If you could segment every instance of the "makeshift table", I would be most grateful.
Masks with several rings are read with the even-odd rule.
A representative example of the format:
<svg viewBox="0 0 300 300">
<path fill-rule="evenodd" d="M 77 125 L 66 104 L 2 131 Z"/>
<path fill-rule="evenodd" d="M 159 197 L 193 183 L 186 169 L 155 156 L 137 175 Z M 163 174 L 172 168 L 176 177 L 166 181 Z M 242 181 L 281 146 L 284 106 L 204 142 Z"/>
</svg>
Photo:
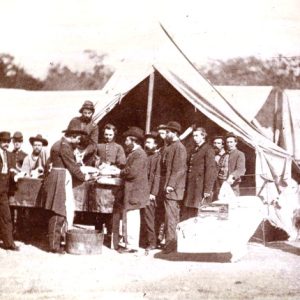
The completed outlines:
<svg viewBox="0 0 300 300">
<path fill-rule="evenodd" d="M 237 197 L 233 203 L 229 203 L 228 219 L 220 217 L 219 215 L 214 213 L 210 215 L 198 216 L 199 217 L 189 219 L 178 224 L 177 229 L 177 239 L 178 243 L 177 248 L 177 252 L 188 253 L 225 253 L 230 252 L 232 255 L 232 262 L 236 261 L 242 257 L 247 251 L 247 243 L 263 219 L 264 215 L 264 208 L 260 198 L 255 196 L 243 196 Z"/>
</svg>

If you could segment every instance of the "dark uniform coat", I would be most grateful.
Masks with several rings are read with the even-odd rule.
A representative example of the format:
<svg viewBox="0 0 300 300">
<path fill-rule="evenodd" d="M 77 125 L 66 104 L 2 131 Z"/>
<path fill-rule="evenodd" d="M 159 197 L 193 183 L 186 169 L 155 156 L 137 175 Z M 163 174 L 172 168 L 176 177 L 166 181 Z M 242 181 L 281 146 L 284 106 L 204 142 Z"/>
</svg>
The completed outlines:
<svg viewBox="0 0 300 300">
<path fill-rule="evenodd" d="M 160 181 L 161 165 L 160 167 L 161 156 L 159 151 L 156 151 L 155 153 L 148 155 L 148 175 L 150 194 L 156 196 L 159 194 L 160 183 Z"/>
<path fill-rule="evenodd" d="M 74 187 L 74 180 L 76 179 L 81 182 L 85 180 L 85 175 L 81 172 L 80 168 L 76 163 L 72 147 L 64 137 L 53 145 L 50 152 L 50 163 L 52 163 L 52 169 L 49 174 L 45 180 L 44 184 L 45 202 L 45 209 L 51 210 L 60 215 L 65 216 L 66 212 L 65 204 L 66 198 L 65 185 L 66 171 L 63 169 L 67 169 L 70 173 L 72 177 Z"/>
<path fill-rule="evenodd" d="M 0 234 L 2 238 L 5 247 L 9 247 L 14 245 L 13 237 L 12 233 L 13 229 L 10 211 L 8 198 L 8 194 L 10 186 L 10 180 L 11 176 L 10 171 L 9 173 L 10 168 L 14 167 L 14 163 L 12 154 L 6 150 L 8 173 L 4 174 L 1 173 L 3 165 L 3 161 L 0 155 Z"/>
<path fill-rule="evenodd" d="M 166 194 L 166 198 L 172 200 L 182 200 L 184 195 L 185 186 L 186 178 L 186 173 L 187 165 L 186 167 L 187 156 L 186 149 L 182 143 L 178 140 L 179 141 L 172 142 L 171 144 L 164 148 L 162 160 L 162 176 L 165 176 L 165 183 L 164 190 L 168 186 L 173 187 L 174 191 L 170 193 Z"/>
<path fill-rule="evenodd" d="M 208 143 L 204 143 L 199 147 L 194 148 L 189 157 L 186 192 L 185 195 L 184 205 L 187 207 L 199 208 L 199 205 L 203 197 L 203 193 L 212 193 L 214 183 L 217 177 L 217 169 L 215 161 L 215 154 L 213 149 Z"/>
<path fill-rule="evenodd" d="M 16 168 L 21 169 L 21 168 L 23 164 L 24 159 L 27 155 L 27 153 L 26 153 L 22 150 L 17 150 L 19 151 L 14 150 L 12 151 L 13 163 L 13 168 Z"/>
<path fill-rule="evenodd" d="M 149 200 L 149 188 L 148 181 L 147 156 L 145 152 L 142 148 L 138 148 L 130 153 L 127 158 L 127 161 L 125 167 L 121 172 L 121 176 L 125 179 L 124 194 L 124 210 L 131 210 L 143 208 L 148 204 Z"/>
</svg>

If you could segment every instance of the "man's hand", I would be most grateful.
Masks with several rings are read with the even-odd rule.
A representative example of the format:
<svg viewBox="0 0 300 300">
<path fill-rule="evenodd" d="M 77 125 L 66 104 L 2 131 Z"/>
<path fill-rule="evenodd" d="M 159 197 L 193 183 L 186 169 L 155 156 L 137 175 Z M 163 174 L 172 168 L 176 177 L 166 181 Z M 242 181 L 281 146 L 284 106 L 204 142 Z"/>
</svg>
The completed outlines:
<svg viewBox="0 0 300 300">
<path fill-rule="evenodd" d="M 166 189 L 166 193 L 170 193 L 174 191 L 174 188 L 169 186 L 167 186 Z"/>
<path fill-rule="evenodd" d="M 235 180 L 233 176 L 231 175 L 229 175 L 228 179 L 226 180 L 231 186 L 233 184 Z"/>
<path fill-rule="evenodd" d="M 155 196 L 151 194 L 150 193 L 149 200 L 151 201 L 155 201 L 156 200 L 156 196 Z"/>
<path fill-rule="evenodd" d="M 204 193 L 203 196 L 205 198 L 209 198 L 211 195 L 211 193 Z"/>
<path fill-rule="evenodd" d="M 151 204 L 155 207 L 157 206 L 156 201 L 156 196 L 155 196 L 151 194 L 150 195 L 149 197 L 150 203 Z"/>
</svg>

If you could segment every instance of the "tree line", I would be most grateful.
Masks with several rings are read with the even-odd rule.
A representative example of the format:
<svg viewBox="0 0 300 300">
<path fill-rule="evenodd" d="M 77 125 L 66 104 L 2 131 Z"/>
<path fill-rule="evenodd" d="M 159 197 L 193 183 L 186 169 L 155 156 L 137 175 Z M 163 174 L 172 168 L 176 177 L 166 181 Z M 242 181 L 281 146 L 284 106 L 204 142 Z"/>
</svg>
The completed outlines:
<svg viewBox="0 0 300 300">
<path fill-rule="evenodd" d="M 254 57 L 238 58 L 234 58 L 224 61 L 220 60 L 216 60 L 204 65 L 196 65 L 200 73 L 214 85 L 266 85 L 275 86 L 288 89 L 300 89 L 300 56 L 288 57 L 281 56 L 269 59 L 262 59 Z M 107 54 L 99 54 L 95 51 L 87 50 L 85 53 L 91 61 L 93 66 L 92 70 L 79 72 L 71 70 L 68 66 L 60 64 L 54 64 L 48 70 L 46 78 L 42 80 L 37 78 L 30 74 L 23 68 L 16 64 L 13 56 L 9 54 L 0 54 L 0 88 L 13 88 L 31 90 L 94 90 L 102 88 L 113 73 L 113 69 L 104 63 Z"/>
</svg>

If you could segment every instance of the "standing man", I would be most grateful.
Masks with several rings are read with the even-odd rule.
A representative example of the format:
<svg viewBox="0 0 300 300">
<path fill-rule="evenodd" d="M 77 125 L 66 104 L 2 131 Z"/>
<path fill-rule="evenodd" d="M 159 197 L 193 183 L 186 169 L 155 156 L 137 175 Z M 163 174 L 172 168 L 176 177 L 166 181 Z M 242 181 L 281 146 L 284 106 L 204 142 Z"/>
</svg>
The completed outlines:
<svg viewBox="0 0 300 300">
<path fill-rule="evenodd" d="M 207 201 L 211 201 L 213 186 L 216 179 L 217 174 L 217 170 L 215 160 L 215 154 L 213 149 L 206 141 L 207 134 L 205 129 L 201 127 L 196 127 L 193 131 L 193 138 L 195 146 L 191 153 L 189 157 L 188 167 L 187 184 L 186 193 L 184 201 L 183 219 L 188 219 L 197 216 L 199 208 L 202 202 Z"/>
<path fill-rule="evenodd" d="M 217 168 L 217 177 L 214 185 L 213 200 L 214 201 L 216 201 L 218 198 L 220 187 L 220 183 L 218 179 L 218 175 L 220 170 L 220 164 L 219 166 L 220 161 L 223 161 L 223 156 L 226 155 L 224 136 L 215 136 L 213 140 L 213 148 L 215 152 L 215 160 Z"/>
<path fill-rule="evenodd" d="M 50 153 L 50 162 L 52 165 L 51 171 L 45 180 L 44 186 L 45 196 L 45 208 L 51 211 L 48 227 L 49 243 L 49 251 L 55 253 L 65 253 L 60 247 L 61 233 L 65 220 L 67 220 L 69 230 L 73 224 L 75 206 L 72 186 L 73 188 L 73 179 L 76 179 L 81 182 L 89 180 L 92 177 L 88 174 L 83 174 L 74 157 L 74 150 L 80 142 L 82 136 L 86 135 L 85 131 L 81 130 L 81 127 L 77 127 L 69 124 L 68 128 L 62 132 L 65 133 L 63 137 L 52 146 Z"/>
<path fill-rule="evenodd" d="M 21 171 L 21 169 L 24 159 L 27 155 L 21 148 L 22 148 L 23 140 L 23 136 L 21 132 L 17 131 L 18 132 L 15 132 L 12 139 L 13 139 L 13 142 L 14 148 L 12 152 L 14 163 L 14 167 L 17 171 Z"/>
<path fill-rule="evenodd" d="M 48 141 L 42 137 L 43 136 L 39 134 L 35 136 L 37 137 L 30 137 L 29 140 L 33 150 L 31 154 L 27 155 L 24 159 L 21 170 L 27 174 L 26 176 L 31 177 L 37 177 L 35 178 L 42 176 L 44 173 L 48 157 L 47 153 L 48 152 L 44 151 L 44 147 L 48 146 Z"/>
<path fill-rule="evenodd" d="M 239 188 L 239 184 L 241 181 L 241 176 L 245 175 L 246 170 L 245 165 L 245 154 L 237 149 L 237 136 L 233 133 L 228 133 L 225 138 L 227 151 L 225 155 L 222 156 L 219 162 L 218 184 L 221 188 L 222 182 L 226 181 L 230 184 L 236 196 L 239 196 L 240 193 Z"/>
<path fill-rule="evenodd" d="M 4 247 L 7 250 L 18 251 L 19 247 L 15 245 L 13 238 L 13 227 L 12 223 L 8 197 L 9 189 L 10 174 L 10 170 L 13 166 L 13 158 L 11 153 L 7 151 L 11 140 L 11 136 L 9 132 L 4 131 L 0 133 L 0 235 L 3 241 Z"/>
<path fill-rule="evenodd" d="M 215 136 L 213 140 L 213 148 L 215 152 L 215 159 L 217 166 L 219 162 L 221 157 L 226 153 L 224 146 L 224 138 L 221 136 Z"/>
<path fill-rule="evenodd" d="M 143 129 L 136 127 L 131 127 L 123 134 L 125 137 L 125 148 L 128 155 L 125 167 L 120 174 L 125 179 L 124 194 L 124 208 L 126 212 L 127 234 L 127 247 L 124 249 L 119 249 L 119 253 L 125 252 L 134 253 L 138 251 L 139 246 L 140 224 L 140 209 L 144 208 L 149 203 L 149 194 L 147 160 L 147 156 L 141 145 L 143 144 L 144 134 Z"/>
<path fill-rule="evenodd" d="M 86 165 L 90 165 L 93 160 L 93 156 L 96 150 L 96 146 L 98 142 L 99 134 L 98 125 L 94 122 L 92 118 L 95 111 L 94 103 L 88 100 L 83 103 L 83 104 L 79 111 L 82 115 L 79 117 L 75 117 L 70 121 L 69 126 L 74 126 L 82 130 L 87 132 L 87 136 L 82 136 L 79 147 L 83 152 L 83 161 Z"/>
<path fill-rule="evenodd" d="M 181 126 L 178 122 L 170 121 L 166 126 L 167 134 L 166 138 L 168 145 L 164 151 L 162 159 L 162 176 L 165 176 L 165 217 L 166 244 L 165 246 L 164 253 L 169 253 L 175 250 L 177 246 L 176 235 L 176 228 L 177 224 L 180 220 L 180 205 L 184 195 L 186 176 L 186 167 L 187 154 L 184 145 L 180 142 L 179 137 L 181 130 Z"/>
<path fill-rule="evenodd" d="M 96 211 L 100 211 L 100 218 L 98 223 L 96 227 L 101 231 L 103 224 L 105 224 L 110 235 L 112 231 L 112 218 L 111 214 L 114 212 L 119 216 L 119 211 L 117 207 L 120 203 L 121 199 L 119 199 L 122 193 L 120 186 L 102 185 L 101 188 L 97 188 L 95 193 L 96 197 Z M 116 166 L 119 168 L 123 168 L 126 163 L 126 158 L 125 153 L 123 147 L 115 142 L 117 132 L 117 128 L 111 124 L 105 124 L 103 134 L 104 142 L 97 145 L 97 152 L 98 162 L 96 162 L 96 167 L 103 163 Z M 119 220 L 119 217 L 116 221 L 116 224 Z"/>
<path fill-rule="evenodd" d="M 152 132 L 146 135 L 145 145 L 145 149 L 148 156 L 148 175 L 150 194 L 149 199 L 149 203 L 142 212 L 145 225 L 146 229 L 146 238 L 147 246 L 146 250 L 152 250 L 156 248 L 160 226 L 163 222 L 164 212 L 162 209 L 163 204 L 158 197 L 160 184 L 160 175 L 161 167 L 160 165 L 161 161 L 161 157 L 160 153 L 158 149 L 158 143 L 159 136 L 157 132 L 152 131 Z"/>
</svg>

